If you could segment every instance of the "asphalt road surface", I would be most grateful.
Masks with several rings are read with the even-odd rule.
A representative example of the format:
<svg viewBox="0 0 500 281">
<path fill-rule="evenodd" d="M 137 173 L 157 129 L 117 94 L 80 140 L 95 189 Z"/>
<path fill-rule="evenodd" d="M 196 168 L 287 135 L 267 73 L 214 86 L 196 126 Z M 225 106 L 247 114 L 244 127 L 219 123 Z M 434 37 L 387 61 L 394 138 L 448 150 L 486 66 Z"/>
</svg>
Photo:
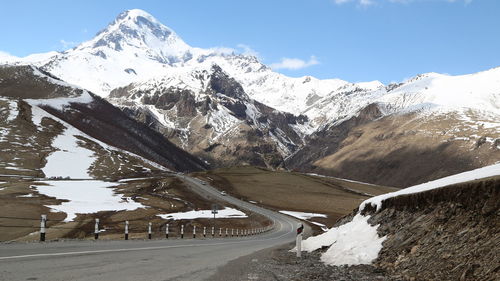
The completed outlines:
<svg viewBox="0 0 500 281">
<path fill-rule="evenodd" d="M 0 280 L 48 280 L 52 281 L 61 280 L 134 280 L 203 280 L 214 274 L 217 268 L 236 258 L 251 254 L 256 251 L 294 241 L 295 237 L 295 231 L 298 221 L 286 216 L 228 196 L 222 196 L 219 191 L 208 185 L 204 185 L 198 180 L 182 175 L 177 175 L 191 185 L 192 190 L 207 198 L 212 198 L 228 202 L 244 209 L 267 216 L 274 221 L 274 229 L 263 234 L 246 237 L 199 239 L 140 240 L 118 241 L 73 241 L 38 243 L 22 243 L 0 244 Z"/>
</svg>

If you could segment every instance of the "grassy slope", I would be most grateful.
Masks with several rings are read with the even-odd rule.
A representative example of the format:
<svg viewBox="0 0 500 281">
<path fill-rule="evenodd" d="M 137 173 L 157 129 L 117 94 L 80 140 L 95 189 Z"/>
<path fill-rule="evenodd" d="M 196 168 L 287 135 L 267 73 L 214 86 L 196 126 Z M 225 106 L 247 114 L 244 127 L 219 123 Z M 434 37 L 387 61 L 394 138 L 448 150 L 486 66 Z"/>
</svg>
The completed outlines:
<svg viewBox="0 0 500 281">
<path fill-rule="evenodd" d="M 255 201 L 259 204 L 274 210 L 282 210 L 319 213 L 328 215 L 327 219 L 315 218 L 312 220 L 332 227 L 337 219 L 349 213 L 358 206 L 360 202 L 368 198 L 367 194 L 376 195 L 394 191 L 394 188 L 371 185 L 330 178 L 288 172 L 274 171 L 249 166 L 228 168 L 210 171 L 193 173 L 193 175 L 203 179 L 222 190 L 226 191 L 233 196 L 248 201 Z"/>
</svg>

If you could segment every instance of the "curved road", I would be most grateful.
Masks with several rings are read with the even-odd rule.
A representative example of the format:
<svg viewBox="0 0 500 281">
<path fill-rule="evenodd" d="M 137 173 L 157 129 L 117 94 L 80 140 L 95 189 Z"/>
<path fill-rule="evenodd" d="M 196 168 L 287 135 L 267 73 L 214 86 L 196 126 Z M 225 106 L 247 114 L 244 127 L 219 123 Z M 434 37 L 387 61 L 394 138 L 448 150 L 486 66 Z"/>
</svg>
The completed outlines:
<svg viewBox="0 0 500 281">
<path fill-rule="evenodd" d="M 228 196 L 223 196 L 214 188 L 208 185 L 203 185 L 199 180 L 182 175 L 177 176 L 189 184 L 193 191 L 203 196 L 225 201 L 246 210 L 264 215 L 274 221 L 275 225 L 274 229 L 261 235 L 235 238 L 194 239 L 107 241 L 67 241 L 61 242 L 0 244 L 0 280 L 122 280 L 203 280 L 211 276 L 217 268 L 236 258 L 247 255 L 259 250 L 294 241 L 295 235 L 295 227 L 299 221 L 289 217 Z"/>
</svg>

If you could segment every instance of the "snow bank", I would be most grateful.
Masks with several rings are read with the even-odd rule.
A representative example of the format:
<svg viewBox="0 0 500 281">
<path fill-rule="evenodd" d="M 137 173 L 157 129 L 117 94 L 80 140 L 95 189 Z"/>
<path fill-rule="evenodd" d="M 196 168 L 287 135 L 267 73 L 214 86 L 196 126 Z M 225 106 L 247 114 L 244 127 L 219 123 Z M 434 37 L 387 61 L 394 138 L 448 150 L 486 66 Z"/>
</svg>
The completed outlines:
<svg viewBox="0 0 500 281">
<path fill-rule="evenodd" d="M 323 214 L 315 213 L 300 212 L 290 211 L 278 211 L 281 213 L 287 215 L 303 220 L 307 220 L 314 217 L 319 217 L 326 218 L 327 216 Z"/>
<path fill-rule="evenodd" d="M 369 216 L 365 216 L 357 214 L 352 221 L 338 227 L 333 228 L 322 234 L 307 239 L 302 242 L 302 250 L 309 252 L 319 249 L 324 246 L 331 246 L 321 257 L 321 261 L 330 265 L 347 265 L 370 264 L 373 260 L 377 258 L 379 252 L 382 248 L 382 243 L 387 237 L 379 237 L 377 233 L 378 226 L 371 226 L 368 222 Z"/>
<path fill-rule="evenodd" d="M 406 188 L 398 191 L 381 195 L 368 199 L 361 203 L 359 210 L 362 211 L 368 205 L 375 207 L 378 212 L 381 209 L 383 201 L 389 198 L 395 197 L 401 195 L 411 194 L 430 190 L 450 185 L 489 177 L 496 176 L 500 175 L 500 163 L 481 168 L 450 176 L 436 180 Z"/>
<path fill-rule="evenodd" d="M 89 181 L 40 181 L 48 185 L 34 185 L 33 187 L 37 189 L 39 193 L 59 199 L 64 200 L 69 200 L 69 202 L 64 202 L 59 205 L 48 205 L 48 207 L 57 212 L 65 212 L 67 215 L 65 221 L 72 221 L 76 216 L 76 214 L 85 214 L 105 211 L 134 210 L 138 208 L 145 208 L 147 207 L 130 199 L 116 194 L 111 188 L 120 184 L 101 181 L 91 180 Z"/>
<path fill-rule="evenodd" d="M 173 213 L 167 214 L 163 214 L 157 215 L 164 219 L 180 220 L 185 219 L 212 218 L 214 217 L 211 210 L 199 210 L 197 211 L 193 210 L 193 211 Z M 216 218 L 246 218 L 247 216 L 246 214 L 238 210 L 231 208 L 225 208 L 221 210 L 218 210 L 218 214 L 216 214 Z"/>
</svg>

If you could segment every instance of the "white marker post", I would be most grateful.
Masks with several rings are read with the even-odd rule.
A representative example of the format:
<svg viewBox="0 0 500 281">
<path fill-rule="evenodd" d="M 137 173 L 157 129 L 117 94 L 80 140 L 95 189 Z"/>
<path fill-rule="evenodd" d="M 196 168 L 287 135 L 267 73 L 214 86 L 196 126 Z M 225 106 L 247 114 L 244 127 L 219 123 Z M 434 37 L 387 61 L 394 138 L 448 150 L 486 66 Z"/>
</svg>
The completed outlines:
<svg viewBox="0 0 500 281">
<path fill-rule="evenodd" d="M 148 239 L 152 239 L 152 224 L 150 221 L 148 224 Z"/>
<path fill-rule="evenodd" d="M 222 235 L 222 228 L 219 228 L 219 237 L 223 236 Z"/>
<path fill-rule="evenodd" d="M 301 249 L 302 239 L 303 231 L 304 227 L 303 224 L 299 223 L 298 226 L 297 231 L 296 244 L 297 254 L 297 258 L 301 258 Z"/>
<path fill-rule="evenodd" d="M 125 240 L 128 240 L 129 236 L 129 221 L 125 221 Z"/>
<path fill-rule="evenodd" d="M 206 227 L 203 227 L 203 235 L 205 239 L 206 237 Z"/>
<path fill-rule="evenodd" d="M 193 226 L 193 239 L 197 238 L 196 237 L 196 226 Z"/>
<path fill-rule="evenodd" d="M 236 229 L 236 236 L 239 237 L 239 229 Z"/>
<path fill-rule="evenodd" d="M 99 237 L 99 220 L 97 217 L 95 220 L 95 228 L 94 232 L 95 236 L 95 240 L 97 240 Z"/>
<path fill-rule="evenodd" d="M 231 237 L 235 236 L 234 235 L 234 229 L 231 229 Z"/>
<path fill-rule="evenodd" d="M 41 242 L 45 241 L 46 231 L 46 225 L 47 215 L 41 215 L 40 232 L 40 240 Z"/>
<path fill-rule="evenodd" d="M 226 228 L 225 233 L 225 237 L 228 237 L 228 228 Z"/>
<path fill-rule="evenodd" d="M 181 225 L 181 239 L 183 239 L 184 235 L 184 225 Z"/>
<path fill-rule="evenodd" d="M 166 224 L 165 235 L 166 233 L 166 239 L 170 238 L 169 237 L 169 224 Z"/>
<path fill-rule="evenodd" d="M 214 227 L 212 225 L 212 239 L 214 236 L 215 231 L 214 233 Z"/>
</svg>

